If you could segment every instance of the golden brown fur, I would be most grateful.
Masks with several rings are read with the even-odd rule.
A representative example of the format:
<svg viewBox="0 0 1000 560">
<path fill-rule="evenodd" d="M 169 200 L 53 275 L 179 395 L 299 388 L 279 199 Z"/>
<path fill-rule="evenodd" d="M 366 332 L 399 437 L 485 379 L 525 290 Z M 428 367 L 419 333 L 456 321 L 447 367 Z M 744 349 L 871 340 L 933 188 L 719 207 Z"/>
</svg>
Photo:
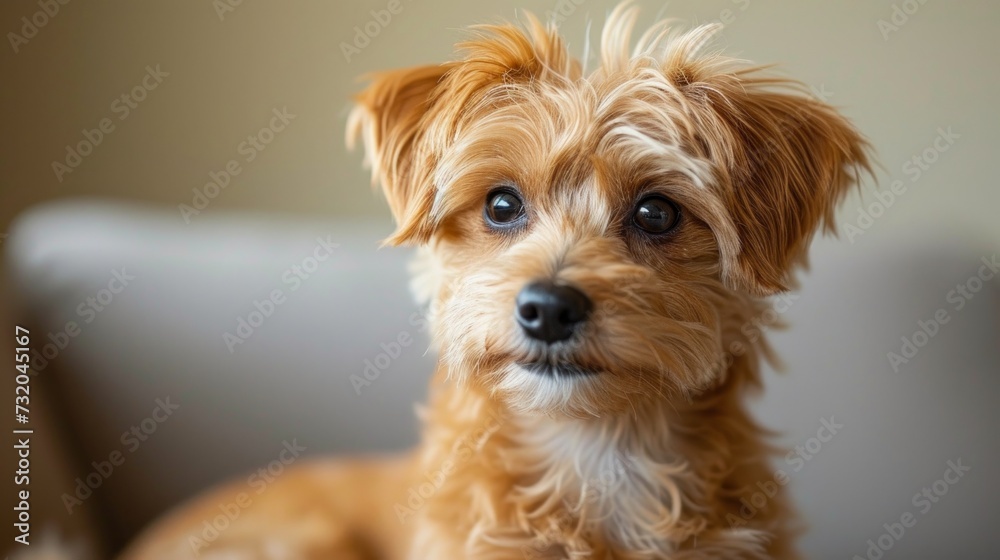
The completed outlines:
<svg viewBox="0 0 1000 560">
<path fill-rule="evenodd" d="M 705 49 L 712 25 L 678 35 L 658 23 L 630 48 L 636 11 L 625 4 L 613 12 L 603 32 L 599 67 L 590 73 L 570 57 L 555 30 L 528 16 L 526 26 L 478 26 L 456 62 L 376 74 L 351 117 L 350 136 L 362 135 L 374 177 L 381 183 L 398 226 L 389 243 L 421 246 L 414 289 L 429 308 L 434 345 L 440 356 L 420 445 L 411 456 L 378 465 L 320 464 L 285 476 L 253 510 L 201 553 L 260 550 L 266 538 L 282 543 L 294 558 L 503 559 L 523 558 L 700 559 L 796 558 L 792 541 L 799 525 L 780 492 L 750 518 L 740 515 L 741 500 L 773 476 L 766 434 L 746 412 L 745 396 L 760 385 L 759 366 L 768 348 L 752 328 L 767 303 L 762 297 L 787 289 L 816 229 L 832 227 L 832 210 L 868 164 L 863 137 L 830 107 L 806 96 L 801 86 Z M 513 303 L 523 285 L 543 277 L 578 287 L 594 304 L 590 319 L 574 341 L 546 347 L 525 339 L 512 317 Z M 128 558 L 151 558 L 189 538 L 225 492 L 181 513 L 133 548 Z M 632 229 L 628 218 L 637 198 L 652 191 L 679 205 L 683 221 L 668 237 L 652 239 Z M 518 231 L 495 232 L 484 224 L 483 203 L 497 184 L 516 185 L 525 201 L 528 224 Z M 572 361 L 600 374 L 569 379 L 535 374 L 516 365 L 531 360 Z"/>
</svg>

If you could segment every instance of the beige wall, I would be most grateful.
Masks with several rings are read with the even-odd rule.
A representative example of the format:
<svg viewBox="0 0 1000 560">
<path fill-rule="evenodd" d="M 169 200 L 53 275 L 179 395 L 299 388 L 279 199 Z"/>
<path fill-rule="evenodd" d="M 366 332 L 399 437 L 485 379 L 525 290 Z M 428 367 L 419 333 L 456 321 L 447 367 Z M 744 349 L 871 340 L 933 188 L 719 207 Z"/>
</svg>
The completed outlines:
<svg viewBox="0 0 1000 560">
<path fill-rule="evenodd" d="M 544 14 L 558 8 L 568 11 L 563 27 L 575 52 L 581 52 L 587 21 L 595 20 L 594 33 L 615 0 L 401 0 L 403 9 L 348 62 L 342 50 L 389 0 L 244 1 L 220 19 L 214 6 L 241 0 L 167 0 L 148 2 L 68 0 L 27 42 L 11 47 L 11 33 L 22 34 L 23 21 L 40 11 L 39 0 L 0 1 L 0 28 L 6 40 L 0 47 L 0 124 L 0 241 L 14 215 L 41 201 L 76 196 L 98 196 L 144 201 L 173 208 L 192 201 L 192 192 L 235 158 L 242 169 L 205 212 L 239 209 L 323 216 L 364 216 L 387 221 L 386 207 L 370 189 L 358 155 L 346 152 L 342 131 L 350 94 L 358 88 L 357 77 L 371 70 L 445 60 L 465 25 L 512 17 L 518 7 Z M 1000 147 L 1000 76 L 998 70 L 1000 4 L 994 0 L 876 0 L 872 1 L 670 0 L 663 13 L 689 23 L 723 20 L 729 25 L 718 41 L 731 53 L 760 62 L 778 62 L 786 72 L 827 93 L 873 141 L 883 166 L 882 189 L 899 179 L 907 189 L 864 235 L 903 235 L 941 228 L 995 243 L 1000 237 L 1000 196 L 994 167 Z M 51 163 L 65 160 L 67 147 L 85 140 L 81 130 L 99 128 L 103 119 L 115 127 L 73 171 L 57 179 Z M 239 145 L 270 121 L 273 109 L 285 108 L 296 116 L 251 163 Z M 121 96 L 142 83 L 149 65 L 168 73 L 127 116 Z M 933 144 L 940 128 L 960 136 L 944 153 L 927 152 L 937 160 L 917 177 L 912 159 Z M 65 448 L 38 446 L 38 469 L 60 469 Z M 860 201 L 853 198 L 841 211 L 841 223 L 856 223 Z M 664 1 L 641 1 L 648 22 L 663 8 Z M 0 317 L 7 317 L 12 297 L 0 296 Z M 865 206 L 877 200 L 867 184 Z M 899 10 L 920 5 L 916 12 L 906 16 Z"/>
<path fill-rule="evenodd" d="M 387 219 L 385 207 L 368 189 L 359 155 L 346 152 L 341 132 L 350 93 L 357 89 L 356 78 L 369 70 L 441 60 L 448 56 L 464 25 L 512 16 L 519 6 L 541 13 L 581 3 L 563 22 L 572 46 L 580 51 L 587 19 L 602 20 L 612 0 L 502 0 L 475 3 L 456 0 L 401 0 L 402 10 L 348 63 L 340 47 L 372 18 L 370 11 L 384 9 L 389 0 L 244 2 L 220 19 L 211 0 L 158 2 L 90 2 L 71 0 L 15 54 L 8 40 L 0 49 L 3 68 L 0 230 L 25 206 L 41 200 L 78 195 L 99 195 L 144 200 L 174 207 L 192 199 L 192 191 L 232 159 L 242 160 L 239 143 L 269 122 L 272 109 L 285 107 L 297 116 L 254 161 L 241 164 L 242 171 L 206 210 L 212 212 L 234 208 L 324 215 L 361 215 Z M 761 62 L 779 62 L 788 73 L 827 91 L 874 141 L 885 169 L 883 187 L 896 177 L 910 188 L 870 231 L 896 232 L 938 224 L 980 235 L 1000 236 L 1000 195 L 992 170 L 1000 140 L 996 29 L 1000 5 L 990 1 L 949 2 L 928 0 L 885 40 L 877 20 L 891 21 L 894 1 L 816 2 L 749 0 L 672 0 L 663 12 L 686 22 L 731 21 L 720 42 L 732 53 Z M 83 140 L 82 129 L 95 129 L 105 117 L 115 126 L 97 148 L 59 182 L 50 164 L 66 157 L 66 146 Z M 961 136 L 916 182 L 902 170 L 903 163 L 932 144 L 940 126 Z M 126 118 L 120 96 L 141 83 L 149 65 L 169 73 Z M 5 1 L 0 8 L 0 30 L 20 33 L 22 17 L 39 11 L 37 1 Z M 646 19 L 652 20 L 664 3 L 642 2 Z M 843 210 L 844 220 L 856 218 L 857 200 Z M 917 0 L 895 1 L 898 6 L 912 9 Z"/>
</svg>

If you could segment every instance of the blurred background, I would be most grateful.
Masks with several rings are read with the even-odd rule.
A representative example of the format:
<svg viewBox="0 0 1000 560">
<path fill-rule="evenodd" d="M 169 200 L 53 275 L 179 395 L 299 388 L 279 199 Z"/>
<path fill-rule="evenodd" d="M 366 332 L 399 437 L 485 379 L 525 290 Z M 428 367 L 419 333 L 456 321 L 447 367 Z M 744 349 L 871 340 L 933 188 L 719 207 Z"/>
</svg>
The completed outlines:
<svg viewBox="0 0 1000 560">
<path fill-rule="evenodd" d="M 387 209 L 343 139 L 345 117 L 360 77 L 368 71 L 447 60 L 467 25 L 513 18 L 522 7 L 559 23 L 573 51 L 582 54 L 587 27 L 597 36 L 611 0 L 525 0 L 472 3 L 449 0 L 105 2 L 10 0 L 0 5 L 3 124 L 0 166 L 0 249 L 4 257 L 0 311 L 5 331 L 21 325 L 31 330 L 31 541 L 62 535 L 97 557 L 109 557 L 157 515 L 211 484 L 271 466 L 285 446 L 305 446 L 304 456 L 402 449 L 417 437 L 412 414 L 433 364 L 418 310 L 405 291 L 405 250 L 375 250 L 392 225 Z M 1000 283 L 992 273 L 1000 247 L 1000 194 L 994 174 L 1000 131 L 997 21 L 1000 3 L 880 0 L 862 3 L 761 0 L 639 1 L 648 24 L 659 14 L 687 25 L 720 21 L 726 25 L 717 42 L 730 54 L 779 67 L 845 113 L 873 141 L 882 169 L 838 213 L 841 239 L 819 241 L 799 296 L 779 314 L 793 326 L 772 338 L 789 374 L 773 377 L 757 408 L 765 423 L 783 432 L 782 443 L 809 449 L 799 461 L 778 461 L 792 476 L 793 494 L 813 529 L 802 541 L 811 558 L 987 558 L 996 551 L 989 528 L 1000 486 L 992 477 L 1000 457 L 996 439 L 1000 328 Z M 13 530 L 18 485 L 4 485 L 5 532 Z M 960 459 L 972 469 L 954 485 L 934 485 Z M 918 522 L 897 538 L 885 528 L 910 511 Z M 846 427 L 827 442 L 814 437 L 831 418 Z M 15 354 L 12 335 L 0 341 L 0 353 Z M 3 468 L 16 471 L 12 438 Z M 932 487 L 929 509 L 914 496 Z M 12 373 L 3 394 L 15 395 Z"/>
</svg>

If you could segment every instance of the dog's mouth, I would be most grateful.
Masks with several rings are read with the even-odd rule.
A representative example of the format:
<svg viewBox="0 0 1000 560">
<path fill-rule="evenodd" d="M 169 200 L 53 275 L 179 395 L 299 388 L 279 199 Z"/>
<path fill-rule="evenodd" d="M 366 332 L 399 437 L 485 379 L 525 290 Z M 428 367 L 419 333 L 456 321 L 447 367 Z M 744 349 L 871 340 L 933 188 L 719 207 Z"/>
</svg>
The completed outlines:
<svg viewBox="0 0 1000 560">
<path fill-rule="evenodd" d="M 596 369 L 570 362 L 559 362 L 532 361 L 528 362 L 519 362 L 518 366 L 532 373 L 543 376 L 552 377 L 581 377 L 597 375 L 600 372 Z"/>
</svg>

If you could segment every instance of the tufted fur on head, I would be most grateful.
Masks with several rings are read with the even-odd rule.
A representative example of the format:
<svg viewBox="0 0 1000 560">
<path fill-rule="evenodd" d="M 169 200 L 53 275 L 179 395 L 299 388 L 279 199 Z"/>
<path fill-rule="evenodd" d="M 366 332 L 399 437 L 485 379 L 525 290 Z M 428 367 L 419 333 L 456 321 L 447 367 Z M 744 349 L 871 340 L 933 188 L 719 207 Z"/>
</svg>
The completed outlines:
<svg viewBox="0 0 1000 560">
<path fill-rule="evenodd" d="M 566 95 L 587 93 L 593 103 L 633 103 L 636 110 L 650 109 L 647 115 L 633 114 L 647 124 L 673 127 L 670 140 L 689 143 L 690 155 L 712 162 L 710 187 L 725 207 L 737 239 L 723 239 L 719 231 L 731 279 L 759 294 L 785 289 L 789 272 L 801 259 L 818 225 L 833 231 L 832 211 L 861 173 L 868 170 L 867 143 L 831 106 L 812 98 L 799 82 L 766 74 L 763 69 L 717 53 L 704 53 L 706 43 L 722 26 L 708 25 L 683 34 L 671 34 L 666 21 L 653 25 L 629 51 L 637 11 L 623 4 L 610 16 L 602 37 L 601 66 L 588 76 L 582 76 L 580 63 L 571 58 L 557 32 L 528 14 L 526 30 L 510 25 L 474 26 L 475 38 L 458 45 L 464 56 L 459 61 L 374 74 L 369 87 L 359 96 L 348 127 L 350 144 L 361 133 L 375 180 L 380 181 L 400 228 L 389 240 L 391 244 L 427 242 L 443 208 L 430 212 L 440 189 L 434 174 L 445 154 L 454 149 L 461 132 L 501 105 L 517 104 L 518 98 L 546 88 L 563 88 Z"/>
<path fill-rule="evenodd" d="M 869 165 L 867 143 L 851 124 L 799 84 L 705 48 L 717 25 L 679 33 L 660 22 L 632 41 L 638 11 L 626 3 L 611 12 L 602 34 L 598 68 L 589 72 L 570 56 L 556 29 L 528 15 L 524 26 L 501 24 L 475 27 L 453 62 L 374 74 L 349 119 L 348 138 L 362 137 L 374 178 L 382 187 L 398 227 L 387 243 L 419 245 L 424 272 L 416 281 L 429 304 L 434 343 L 441 355 L 418 470 L 430 472 L 449 460 L 449 473 L 417 516 L 413 558 L 510 558 L 528 548 L 540 558 L 791 558 L 792 522 L 780 493 L 750 520 L 740 515 L 741 499 L 758 484 L 770 480 L 769 447 L 742 403 L 747 389 L 758 386 L 758 362 L 768 352 L 759 335 L 746 329 L 767 306 L 763 296 L 787 290 L 816 230 L 832 230 L 834 208 Z M 517 293 L 539 278 L 579 289 L 594 305 L 586 324 L 568 340 L 546 345 L 525 336 L 514 317 Z M 667 235 L 651 236 L 635 228 L 636 203 L 651 195 L 670 200 L 681 219 Z M 515 229 L 497 229 L 484 220 L 484 206 L 499 187 L 523 200 L 523 223 Z M 460 460 L 454 458 L 458 441 L 497 418 L 503 419 Z M 524 364 L 546 364 L 548 376 Z"/>
</svg>

